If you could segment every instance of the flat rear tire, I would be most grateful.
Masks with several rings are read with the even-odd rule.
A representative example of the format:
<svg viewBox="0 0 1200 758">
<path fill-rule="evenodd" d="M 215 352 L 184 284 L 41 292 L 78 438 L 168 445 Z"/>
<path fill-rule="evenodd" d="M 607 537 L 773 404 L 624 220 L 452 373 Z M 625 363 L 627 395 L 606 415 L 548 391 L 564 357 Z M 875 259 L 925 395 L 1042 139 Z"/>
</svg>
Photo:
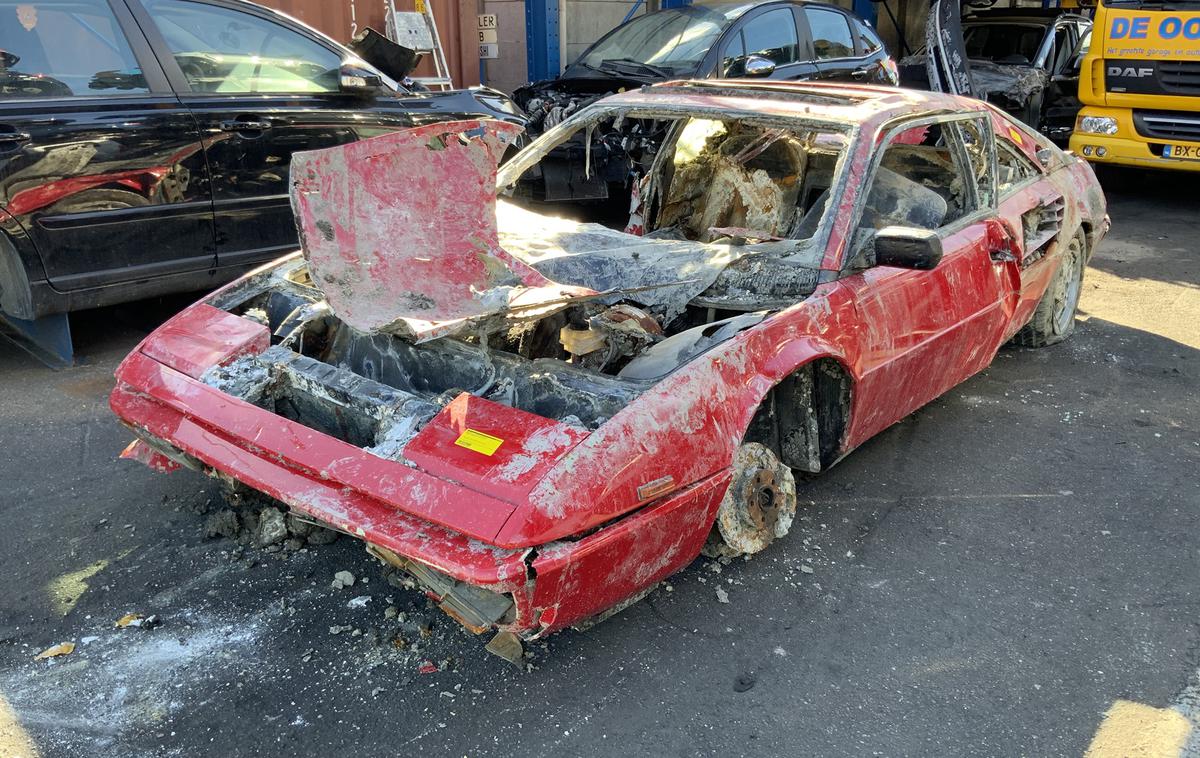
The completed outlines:
<svg viewBox="0 0 1200 758">
<path fill-rule="evenodd" d="M 1056 272 L 1042 297 L 1029 323 L 1013 337 L 1014 344 L 1027 347 L 1044 347 L 1061 342 L 1073 333 L 1075 326 L 1075 317 L 1082 289 L 1082 283 L 1086 261 L 1085 243 L 1082 234 L 1076 233 L 1067 244 Z"/>
</svg>

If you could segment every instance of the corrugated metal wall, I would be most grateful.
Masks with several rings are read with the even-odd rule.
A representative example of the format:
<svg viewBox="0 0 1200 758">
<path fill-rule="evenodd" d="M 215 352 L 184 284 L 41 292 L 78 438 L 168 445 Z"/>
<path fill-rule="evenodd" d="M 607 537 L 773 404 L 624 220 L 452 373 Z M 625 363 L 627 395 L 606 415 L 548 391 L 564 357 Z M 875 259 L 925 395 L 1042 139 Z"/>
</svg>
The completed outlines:
<svg viewBox="0 0 1200 758">
<path fill-rule="evenodd" d="M 255 0 L 263 5 L 291 15 L 343 43 L 351 38 L 356 21 L 358 30 L 370 26 L 381 32 L 385 30 L 384 17 L 384 3 L 378 0 Z M 427 0 L 433 9 L 450 70 L 456 86 L 463 87 L 479 83 L 479 68 L 475 17 L 477 4 L 476 0 Z M 411 11 L 415 9 L 414 0 L 395 0 L 396 11 Z M 431 62 L 425 60 L 417 74 L 433 74 Z"/>
</svg>

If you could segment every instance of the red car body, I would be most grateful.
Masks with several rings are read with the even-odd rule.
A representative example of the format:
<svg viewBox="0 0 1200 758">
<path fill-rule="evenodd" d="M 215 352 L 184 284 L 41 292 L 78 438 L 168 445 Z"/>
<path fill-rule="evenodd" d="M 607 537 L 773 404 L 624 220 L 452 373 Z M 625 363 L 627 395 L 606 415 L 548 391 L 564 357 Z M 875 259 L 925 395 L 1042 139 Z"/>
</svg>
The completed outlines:
<svg viewBox="0 0 1200 758">
<path fill-rule="evenodd" d="M 990 106 L 969 99 L 885 88 L 724 82 L 662 85 L 607 98 L 604 108 L 683 112 L 826 121 L 847 128 L 847 149 L 828 209 L 829 231 L 819 258 L 822 274 L 811 293 L 692 358 L 649 386 L 612 417 L 590 429 L 464 392 L 442 407 L 405 445 L 403 464 L 281 416 L 201 381 L 211 368 L 266 351 L 273 340 L 267 325 L 220 307 L 216 296 L 189 307 L 146 338 L 119 367 L 110 406 L 139 437 L 127 453 L 163 470 L 183 464 L 247 485 L 283 502 L 292 510 L 366 541 L 399 566 L 434 570 L 443 584 L 425 586 L 455 616 L 452 586 L 466 585 L 512 599 L 512 610 L 490 624 L 466 623 L 478 632 L 489 626 L 527 640 L 581 622 L 637 597 L 696 558 L 706 542 L 733 474 L 733 454 L 771 390 L 812 361 L 835 362 L 849 379 L 848 410 L 829 463 L 988 365 L 1000 347 L 1028 323 L 1058 269 L 1066 241 L 1077 234 L 1091 251 L 1107 229 L 1103 197 L 1089 167 Z M 1036 173 L 1001 192 L 997 202 L 941 235 L 942 259 L 930 271 L 879 265 L 849 271 L 845 266 L 873 157 L 897 126 L 961 114 L 981 116 L 1004 149 L 1019 152 Z M 1029 214 L 1050 208 L 1052 224 L 1035 240 Z M 489 452 L 462 440 L 465 429 L 503 443 Z"/>
</svg>

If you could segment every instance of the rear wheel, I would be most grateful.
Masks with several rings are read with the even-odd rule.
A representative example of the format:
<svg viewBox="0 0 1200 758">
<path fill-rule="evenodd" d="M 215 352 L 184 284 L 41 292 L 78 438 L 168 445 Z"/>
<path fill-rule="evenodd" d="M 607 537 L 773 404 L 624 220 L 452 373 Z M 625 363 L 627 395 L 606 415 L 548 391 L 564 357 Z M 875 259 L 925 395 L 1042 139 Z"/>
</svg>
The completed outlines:
<svg viewBox="0 0 1200 758">
<path fill-rule="evenodd" d="M 1058 343 L 1070 336 L 1074 329 L 1076 312 L 1082 288 L 1082 281 L 1085 265 L 1085 244 L 1081 234 L 1076 234 L 1067 245 L 1058 269 L 1042 297 L 1029 323 L 1018 332 L 1013 339 L 1014 344 L 1029 347 L 1042 347 Z"/>
<path fill-rule="evenodd" d="M 759 443 L 744 443 L 734 453 L 733 476 L 718 511 L 714 533 L 704 551 L 711 556 L 731 556 L 757 553 L 788 532 L 795 516 L 797 505 L 795 480 L 791 470 L 767 447 Z"/>
</svg>

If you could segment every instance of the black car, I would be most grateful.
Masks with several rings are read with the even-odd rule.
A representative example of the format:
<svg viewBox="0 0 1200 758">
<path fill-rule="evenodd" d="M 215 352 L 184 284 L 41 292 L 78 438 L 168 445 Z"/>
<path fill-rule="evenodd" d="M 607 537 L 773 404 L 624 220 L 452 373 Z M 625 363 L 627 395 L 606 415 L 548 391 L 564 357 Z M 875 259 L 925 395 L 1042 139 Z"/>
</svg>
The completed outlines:
<svg viewBox="0 0 1200 758">
<path fill-rule="evenodd" d="M 1057 142 L 1066 144 L 1081 106 L 1077 96 L 1079 63 L 1090 39 L 1091 20 L 1084 16 L 1054 8 L 1008 8 L 969 11 L 962 21 L 963 41 L 977 95 L 1004 109 Z M 900 61 L 900 74 L 903 85 L 928 89 L 924 51 Z"/>
<path fill-rule="evenodd" d="M 529 114 L 529 133 L 536 135 L 591 102 L 613 92 L 671 79 L 760 78 L 849 81 L 862 83 L 897 84 L 897 68 L 876 32 L 864 21 L 838 7 L 822 3 L 779 0 L 764 2 L 730 2 L 725 0 L 653 12 L 621 24 L 592 45 L 556 79 L 533 83 L 514 92 L 514 99 Z M 632 143 L 644 143 L 652 151 L 657 137 L 650 125 L 632 124 L 628 135 L 599 134 L 592 147 L 598 152 L 587 156 L 583 145 L 567 145 L 551 160 L 543 160 L 530 192 L 536 201 L 607 199 L 612 191 L 627 186 L 631 167 L 627 154 Z"/>
<path fill-rule="evenodd" d="M 0 309 L 10 326 L 38 340 L 61 360 L 71 357 L 66 312 L 173 292 L 210 288 L 297 247 L 297 238 L 289 203 L 288 163 L 293 152 L 336 145 L 430 121 L 483 115 L 524 123 L 521 113 L 505 95 L 485 88 L 439 93 L 415 93 L 325 36 L 284 15 L 238 0 L 0 0 Z"/>
</svg>

